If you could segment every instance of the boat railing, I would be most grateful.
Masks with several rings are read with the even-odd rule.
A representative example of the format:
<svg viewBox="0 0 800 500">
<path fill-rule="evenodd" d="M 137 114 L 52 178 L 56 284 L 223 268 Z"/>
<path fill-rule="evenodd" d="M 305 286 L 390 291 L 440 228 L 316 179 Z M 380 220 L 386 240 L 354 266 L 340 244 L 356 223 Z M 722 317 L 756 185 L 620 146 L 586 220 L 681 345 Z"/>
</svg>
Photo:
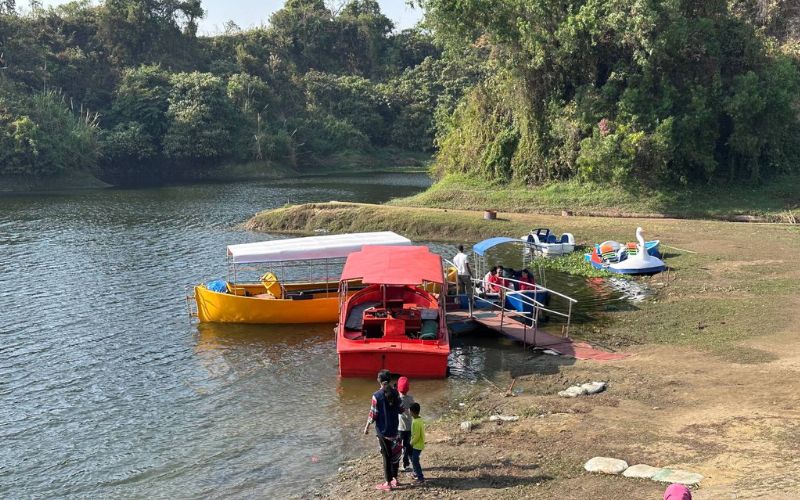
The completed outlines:
<svg viewBox="0 0 800 500">
<path fill-rule="evenodd" d="M 531 288 L 527 290 L 517 290 L 510 286 L 499 283 L 490 283 L 481 278 L 472 278 L 473 286 L 485 290 L 494 289 L 498 292 L 491 292 L 490 296 L 475 294 L 475 301 L 479 300 L 483 303 L 489 305 L 492 309 L 500 311 L 500 328 L 502 328 L 507 316 L 511 318 L 520 318 L 524 320 L 522 324 L 526 331 L 529 326 L 535 331 L 537 329 L 543 313 L 563 318 L 566 324 L 562 330 L 562 336 L 568 337 L 573 306 L 578 301 L 566 295 L 537 284 L 526 283 L 512 278 L 502 278 L 506 284 L 515 283 L 518 288 L 524 285 Z M 536 299 L 536 293 L 548 293 L 564 299 L 567 304 L 566 312 L 549 307 Z M 505 299 L 511 296 L 531 309 L 531 312 L 521 311 L 507 306 Z M 474 314 L 473 303 L 469 300 L 469 312 L 471 318 Z M 524 292 L 534 292 L 533 298 Z M 499 299 L 497 301 L 491 300 L 495 298 Z"/>
<path fill-rule="evenodd" d="M 345 262 L 343 257 L 283 261 L 263 262 L 257 262 L 245 264 L 228 264 L 228 282 L 233 284 L 257 282 L 257 279 L 241 280 L 242 273 L 251 272 L 251 276 L 260 276 L 268 272 L 272 273 L 277 276 L 280 283 L 285 285 L 308 283 L 325 283 L 326 291 L 335 291 Z"/>
</svg>

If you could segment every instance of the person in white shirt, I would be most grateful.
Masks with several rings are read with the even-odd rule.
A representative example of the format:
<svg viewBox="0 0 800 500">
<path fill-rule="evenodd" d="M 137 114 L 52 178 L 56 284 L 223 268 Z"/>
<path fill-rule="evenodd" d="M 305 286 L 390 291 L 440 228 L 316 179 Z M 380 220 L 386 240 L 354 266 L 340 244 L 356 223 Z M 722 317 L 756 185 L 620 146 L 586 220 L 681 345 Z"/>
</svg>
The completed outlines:
<svg viewBox="0 0 800 500">
<path fill-rule="evenodd" d="M 464 248 L 463 245 L 458 245 L 458 252 L 453 259 L 453 262 L 456 266 L 458 278 L 457 283 L 457 293 L 461 290 L 465 290 L 468 296 L 472 299 L 474 288 L 472 282 L 472 273 L 468 257 L 464 252 Z"/>
</svg>

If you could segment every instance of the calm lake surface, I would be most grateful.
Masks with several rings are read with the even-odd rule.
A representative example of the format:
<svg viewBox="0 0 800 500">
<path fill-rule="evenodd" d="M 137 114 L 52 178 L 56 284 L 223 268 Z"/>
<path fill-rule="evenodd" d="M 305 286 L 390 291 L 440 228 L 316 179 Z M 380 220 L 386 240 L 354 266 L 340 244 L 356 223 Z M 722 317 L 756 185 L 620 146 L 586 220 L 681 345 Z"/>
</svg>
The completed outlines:
<svg viewBox="0 0 800 500">
<path fill-rule="evenodd" d="M 291 182 L 260 181 L 129 190 L 114 189 L 0 196 L 0 442 L 0 498 L 33 497 L 250 497 L 281 493 L 296 494 L 321 483 L 339 468 L 342 460 L 375 448 L 374 437 L 361 436 L 374 381 L 338 380 L 333 325 L 290 326 L 199 325 L 188 322 L 184 286 L 226 274 L 225 245 L 266 239 L 237 227 L 256 211 L 292 203 L 332 200 L 378 202 L 415 193 L 430 184 L 426 176 L 414 174 L 380 175 L 308 179 Z M 508 342 L 481 334 L 456 339 L 449 380 L 414 382 L 411 391 L 423 405 L 425 415 L 434 418 L 484 379 L 507 380 L 510 371 L 534 365 L 536 356 Z M 548 286 L 572 287 L 591 301 L 581 280 L 548 275 Z M 436 245 L 435 250 L 452 255 L 452 246 Z"/>
</svg>

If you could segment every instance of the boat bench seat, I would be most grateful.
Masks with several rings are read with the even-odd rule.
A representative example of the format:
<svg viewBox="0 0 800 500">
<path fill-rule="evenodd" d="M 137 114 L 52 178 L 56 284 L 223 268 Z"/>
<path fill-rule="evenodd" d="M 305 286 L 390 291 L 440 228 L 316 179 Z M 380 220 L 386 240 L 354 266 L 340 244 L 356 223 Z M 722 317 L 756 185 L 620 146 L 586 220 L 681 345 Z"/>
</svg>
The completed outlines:
<svg viewBox="0 0 800 500">
<path fill-rule="evenodd" d="M 406 322 L 401 319 L 390 318 L 386 318 L 384 325 L 384 338 L 390 339 L 391 338 L 406 339 Z"/>
</svg>

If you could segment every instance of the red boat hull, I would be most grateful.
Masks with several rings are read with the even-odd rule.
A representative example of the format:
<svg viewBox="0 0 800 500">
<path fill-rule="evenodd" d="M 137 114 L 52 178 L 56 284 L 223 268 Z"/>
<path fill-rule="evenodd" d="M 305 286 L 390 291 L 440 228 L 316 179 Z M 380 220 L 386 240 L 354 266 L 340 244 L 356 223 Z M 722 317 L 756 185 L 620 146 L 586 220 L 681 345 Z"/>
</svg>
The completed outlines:
<svg viewBox="0 0 800 500">
<path fill-rule="evenodd" d="M 412 378 L 443 378 L 447 376 L 448 358 L 450 352 L 449 337 L 443 310 L 434 294 L 411 286 L 387 287 L 386 292 L 378 285 L 372 285 L 348 298 L 341 310 L 337 334 L 337 352 L 339 359 L 339 372 L 341 377 L 374 377 L 382 368 Z M 422 310 L 428 315 L 435 312 L 436 318 L 427 320 L 429 328 L 435 326 L 435 338 L 422 339 Z M 358 305 L 378 304 L 365 310 L 358 310 Z M 350 319 L 348 326 L 348 319 L 352 312 L 362 321 Z M 385 307 L 388 301 L 392 306 Z"/>
<path fill-rule="evenodd" d="M 404 352 L 400 346 L 388 346 L 381 350 L 374 350 L 348 351 L 339 353 L 339 372 L 341 377 L 364 377 L 373 378 L 379 371 L 383 369 L 412 378 L 443 378 L 447 376 L 449 350 L 437 349 L 442 352 L 411 353 Z"/>
</svg>

